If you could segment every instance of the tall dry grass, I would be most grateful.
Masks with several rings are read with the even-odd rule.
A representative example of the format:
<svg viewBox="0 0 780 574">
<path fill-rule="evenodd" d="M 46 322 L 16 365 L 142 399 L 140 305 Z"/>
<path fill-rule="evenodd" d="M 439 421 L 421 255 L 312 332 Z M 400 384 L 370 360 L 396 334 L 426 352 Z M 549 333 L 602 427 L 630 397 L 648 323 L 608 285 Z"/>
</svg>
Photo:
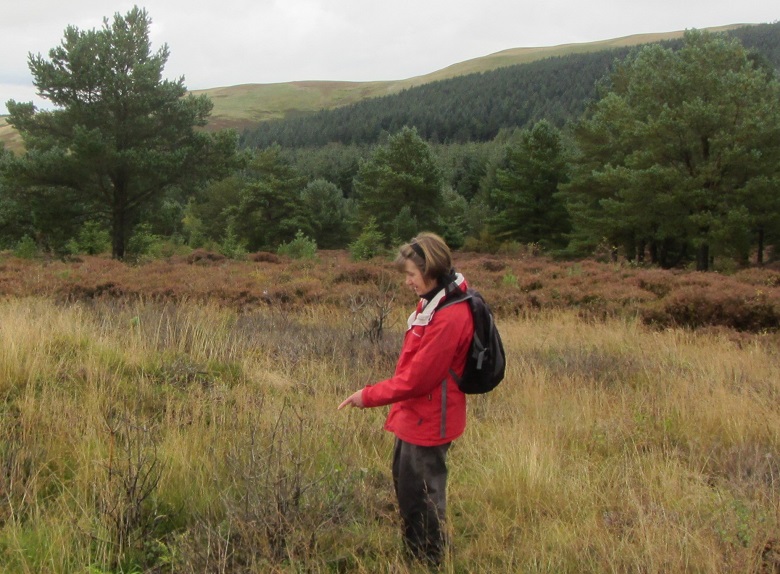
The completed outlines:
<svg viewBox="0 0 780 574">
<path fill-rule="evenodd" d="M 10 572 L 416 572 L 402 558 L 389 469 L 392 437 L 381 430 L 385 409 L 339 412 L 334 407 L 350 392 L 393 371 L 406 309 L 395 302 L 383 338 L 362 336 L 369 307 L 306 306 L 293 312 L 278 304 L 243 312 L 197 302 L 105 301 L 65 304 L 42 298 L 11 298 L 0 302 L 0 444 L 0 569 Z M 470 398 L 468 429 L 450 452 L 449 525 L 454 543 L 445 572 L 777 572 L 780 537 L 780 350 L 777 335 L 745 335 L 727 331 L 652 330 L 633 319 L 584 320 L 571 310 L 500 321 L 510 363 L 506 381 L 490 395 Z"/>
<path fill-rule="evenodd" d="M 469 492 L 484 492 L 484 498 L 471 499 L 462 514 L 497 519 L 497 530 L 481 519 L 473 531 L 482 544 L 473 544 L 474 564 L 492 563 L 509 571 L 587 572 L 755 572 L 779 567 L 766 545 L 777 544 L 780 515 L 779 385 L 776 339 L 730 340 L 728 336 L 680 331 L 651 332 L 631 322 L 586 323 L 563 315 L 511 324 L 506 330 L 515 362 L 507 386 L 480 403 L 463 442 L 468 450 L 454 476 L 471 478 L 458 500 L 466 500 Z"/>
</svg>

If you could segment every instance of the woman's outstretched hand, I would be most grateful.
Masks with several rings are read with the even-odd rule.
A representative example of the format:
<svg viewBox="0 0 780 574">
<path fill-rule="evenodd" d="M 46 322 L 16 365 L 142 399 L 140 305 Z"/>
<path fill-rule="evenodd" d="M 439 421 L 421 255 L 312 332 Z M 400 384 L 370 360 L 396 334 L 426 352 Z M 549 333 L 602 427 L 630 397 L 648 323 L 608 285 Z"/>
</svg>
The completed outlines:
<svg viewBox="0 0 780 574">
<path fill-rule="evenodd" d="M 338 410 L 340 410 L 347 406 L 351 406 L 357 408 L 365 408 L 362 399 L 362 389 L 357 391 L 351 395 L 346 399 L 338 406 Z"/>
</svg>

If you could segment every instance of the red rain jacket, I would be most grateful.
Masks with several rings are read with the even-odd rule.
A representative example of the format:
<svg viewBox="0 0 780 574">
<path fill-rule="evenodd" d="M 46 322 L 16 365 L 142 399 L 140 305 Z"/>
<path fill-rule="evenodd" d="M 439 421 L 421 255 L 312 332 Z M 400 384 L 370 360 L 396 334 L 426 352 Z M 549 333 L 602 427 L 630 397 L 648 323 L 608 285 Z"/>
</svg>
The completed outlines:
<svg viewBox="0 0 780 574">
<path fill-rule="evenodd" d="M 420 446 L 436 446 L 450 442 L 463 433 L 466 421 L 466 399 L 453 378 L 450 370 L 462 376 L 473 333 L 473 321 L 468 304 L 456 304 L 432 313 L 444 294 L 443 290 L 424 307 L 425 300 L 421 300 L 409 319 L 409 325 L 394 375 L 390 378 L 365 387 L 362 392 L 362 401 L 367 408 L 392 404 L 384 428 L 406 442 Z M 466 290 L 466 283 L 461 277 L 460 289 Z"/>
</svg>

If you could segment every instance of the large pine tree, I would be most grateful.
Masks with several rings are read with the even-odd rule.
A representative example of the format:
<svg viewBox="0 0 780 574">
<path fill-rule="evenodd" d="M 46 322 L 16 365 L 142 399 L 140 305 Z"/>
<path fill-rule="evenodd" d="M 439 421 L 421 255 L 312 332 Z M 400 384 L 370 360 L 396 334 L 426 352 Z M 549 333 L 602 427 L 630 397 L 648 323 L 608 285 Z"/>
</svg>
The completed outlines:
<svg viewBox="0 0 780 574">
<path fill-rule="evenodd" d="M 389 138 L 387 144 L 376 149 L 372 157 L 361 164 L 354 182 L 354 189 L 361 220 L 364 224 L 374 217 L 381 232 L 389 241 L 410 239 L 418 230 L 439 230 L 442 202 L 442 175 L 428 144 L 422 140 L 415 129 L 406 127 Z"/>
<path fill-rule="evenodd" d="M 30 190 L 46 190 L 50 193 L 72 192 L 91 217 L 101 216 L 109 223 L 112 231 L 112 254 L 117 258 L 124 257 L 129 232 L 142 207 L 160 197 L 168 186 L 185 184 L 217 173 L 235 154 L 236 138 L 228 133 L 210 134 L 194 129 L 205 124 L 213 106 L 207 97 L 188 96 L 183 78 L 174 81 L 162 80 L 162 72 L 169 54 L 167 45 L 152 53 L 149 32 L 151 21 L 145 10 L 135 7 L 125 15 L 116 14 L 111 22 L 105 18 L 103 28 L 84 31 L 72 26 L 66 29 L 62 43 L 49 52 L 49 58 L 31 54 L 29 64 L 38 93 L 56 107 L 51 111 L 40 111 L 31 103 L 8 102 L 8 123 L 19 131 L 27 151 L 25 155 L 5 163 L 5 173 L 14 184 Z"/>
<path fill-rule="evenodd" d="M 496 236 L 505 240 L 512 240 L 524 243 L 537 243 L 547 249 L 563 247 L 566 242 L 565 235 L 570 229 L 568 214 L 564 204 L 558 195 L 558 186 L 567 180 L 567 168 L 560 133 L 549 122 L 542 120 L 529 129 L 521 131 L 519 144 L 507 146 L 503 163 L 496 173 L 494 187 L 490 193 L 491 204 L 496 213 L 491 222 L 491 227 Z"/>
</svg>

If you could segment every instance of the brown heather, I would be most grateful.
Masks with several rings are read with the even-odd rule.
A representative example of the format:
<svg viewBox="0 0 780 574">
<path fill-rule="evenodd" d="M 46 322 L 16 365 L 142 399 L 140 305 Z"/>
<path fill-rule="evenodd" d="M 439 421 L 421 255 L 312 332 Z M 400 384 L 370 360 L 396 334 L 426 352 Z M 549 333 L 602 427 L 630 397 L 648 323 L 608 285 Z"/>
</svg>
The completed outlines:
<svg viewBox="0 0 780 574">
<path fill-rule="evenodd" d="M 423 572 L 403 560 L 389 469 L 392 436 L 381 429 L 386 409 L 336 411 L 337 404 L 352 391 L 392 373 L 409 308 L 415 302 L 388 260 L 354 263 L 342 252 L 322 252 L 317 261 L 181 259 L 128 265 L 97 257 L 68 262 L 0 258 L 0 572 L 178 573 Z M 442 572 L 455 573 L 776 573 L 780 570 L 780 340 L 777 325 L 779 272 L 752 268 L 729 276 L 643 269 L 617 265 L 457 254 L 456 265 L 495 306 L 509 361 L 506 380 L 490 395 L 469 398 L 469 427 L 450 452 L 449 521 L 454 545 Z"/>
<path fill-rule="evenodd" d="M 627 265 L 600 263 L 593 261 L 557 262 L 538 257 L 517 258 L 456 253 L 455 265 L 486 298 L 500 317 L 523 317 L 547 310 L 571 309 L 586 318 L 625 317 L 639 316 L 646 323 L 663 327 L 689 327 L 722 326 L 748 332 L 773 332 L 780 329 L 780 271 L 773 269 L 748 269 L 728 275 L 674 270 L 646 269 Z M 321 251 L 317 261 L 292 261 L 271 253 L 261 252 L 249 255 L 246 261 L 233 261 L 211 252 L 197 250 L 188 256 L 132 265 L 100 257 L 83 257 L 73 261 L 30 261 L 7 257 L 0 259 L 0 295 L 41 295 L 68 302 L 109 299 L 179 302 L 184 301 L 207 302 L 245 310 L 277 303 L 298 308 L 312 304 L 345 305 L 355 296 L 370 293 L 376 284 L 390 282 L 401 286 L 401 279 L 388 260 L 377 259 L 367 263 L 352 262 L 344 251 Z"/>
</svg>

